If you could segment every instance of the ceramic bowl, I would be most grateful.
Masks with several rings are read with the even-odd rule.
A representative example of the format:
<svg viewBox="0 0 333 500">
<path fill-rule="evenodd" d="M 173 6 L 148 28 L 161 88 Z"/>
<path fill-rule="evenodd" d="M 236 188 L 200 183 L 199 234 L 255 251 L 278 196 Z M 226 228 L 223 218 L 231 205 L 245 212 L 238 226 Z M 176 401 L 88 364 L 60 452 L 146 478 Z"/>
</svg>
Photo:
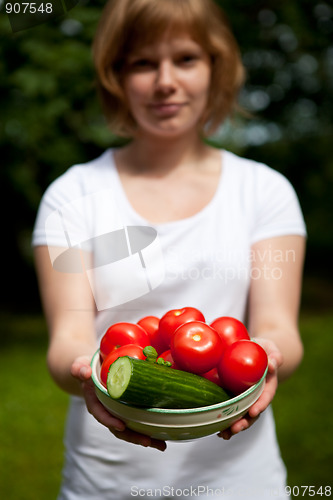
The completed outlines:
<svg viewBox="0 0 333 500">
<path fill-rule="evenodd" d="M 245 414 L 249 408 L 260 396 L 264 388 L 267 369 L 260 381 L 241 394 L 225 402 L 200 408 L 186 409 L 141 408 L 122 403 L 111 398 L 100 380 L 100 358 L 98 349 L 94 355 L 91 363 L 93 380 L 97 397 L 106 409 L 115 416 L 125 422 L 128 428 L 156 439 L 167 440 L 192 440 L 213 434 L 225 429 Z"/>
</svg>

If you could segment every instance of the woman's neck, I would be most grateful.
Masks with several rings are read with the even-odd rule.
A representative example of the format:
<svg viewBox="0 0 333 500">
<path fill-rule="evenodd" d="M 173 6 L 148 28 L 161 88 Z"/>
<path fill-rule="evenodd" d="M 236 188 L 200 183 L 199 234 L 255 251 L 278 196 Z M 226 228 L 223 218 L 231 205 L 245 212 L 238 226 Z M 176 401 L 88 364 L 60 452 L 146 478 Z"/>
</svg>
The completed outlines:
<svg viewBox="0 0 333 500">
<path fill-rule="evenodd" d="M 197 134 L 193 137 L 180 137 L 160 140 L 156 137 L 154 140 L 150 137 L 142 136 L 135 137 L 131 143 L 123 149 L 123 154 L 127 165 L 131 167 L 132 173 L 151 174 L 155 176 L 163 176 L 175 170 L 186 169 L 199 166 L 207 153 L 208 147 Z"/>
</svg>

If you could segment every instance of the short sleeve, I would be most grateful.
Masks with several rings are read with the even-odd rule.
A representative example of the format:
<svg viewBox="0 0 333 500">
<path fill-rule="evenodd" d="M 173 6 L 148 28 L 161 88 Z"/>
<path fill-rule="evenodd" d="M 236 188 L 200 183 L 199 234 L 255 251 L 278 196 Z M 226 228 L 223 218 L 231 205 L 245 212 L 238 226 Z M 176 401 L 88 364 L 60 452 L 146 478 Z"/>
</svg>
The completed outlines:
<svg viewBox="0 0 333 500">
<path fill-rule="evenodd" d="M 45 192 L 40 203 L 32 235 L 32 245 L 35 246 L 43 245 L 65 247 L 72 247 L 83 241 L 87 240 L 86 219 L 84 198 L 80 184 L 79 167 L 73 167 L 53 182 Z"/>
<path fill-rule="evenodd" d="M 253 224 L 251 234 L 251 244 L 263 239 L 277 236 L 290 235 L 299 235 L 306 236 L 306 226 L 297 195 L 293 187 L 286 177 L 280 173 L 262 164 L 257 164 L 255 188 L 255 207 Z"/>
</svg>

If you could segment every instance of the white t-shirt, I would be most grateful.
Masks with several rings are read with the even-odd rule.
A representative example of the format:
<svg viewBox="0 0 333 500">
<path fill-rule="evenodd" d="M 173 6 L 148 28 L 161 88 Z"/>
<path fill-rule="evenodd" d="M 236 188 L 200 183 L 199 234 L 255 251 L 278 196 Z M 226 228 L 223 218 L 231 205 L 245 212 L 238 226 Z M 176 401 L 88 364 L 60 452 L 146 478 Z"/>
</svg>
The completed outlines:
<svg viewBox="0 0 333 500">
<path fill-rule="evenodd" d="M 41 203 L 33 235 L 33 245 L 48 245 L 53 266 L 60 271 L 87 273 L 96 304 L 96 345 L 108 326 L 119 321 L 135 322 L 147 315 L 161 316 L 169 309 L 191 306 L 200 309 L 209 323 L 222 314 L 244 320 L 250 278 L 257 279 L 263 270 L 253 262 L 251 246 L 254 242 L 276 236 L 296 234 L 305 235 L 306 231 L 298 200 L 292 187 L 285 177 L 265 165 L 238 157 L 227 151 L 221 152 L 222 170 L 214 197 L 199 213 L 185 219 L 161 224 L 152 224 L 139 215 L 129 203 L 116 170 L 112 150 L 107 150 L 102 156 L 86 164 L 73 166 L 48 188 Z M 63 485 L 59 500 L 124 499 L 161 497 L 240 498 L 268 500 L 274 496 L 284 499 L 285 470 L 276 440 L 272 411 L 269 407 L 251 428 L 227 441 L 212 436 L 190 442 L 168 442 L 167 450 L 163 453 L 127 443 L 117 439 L 88 413 L 81 398 L 72 396 L 65 439 L 66 455 Z M 277 264 L 271 271 L 273 279 L 279 279 L 279 261 L 293 258 L 292 251 L 282 256 L 268 247 L 269 256 Z M 74 252 L 78 248 L 92 252 L 94 259 L 82 265 Z M 61 255 L 53 254 L 52 247 L 63 247 Z"/>
</svg>

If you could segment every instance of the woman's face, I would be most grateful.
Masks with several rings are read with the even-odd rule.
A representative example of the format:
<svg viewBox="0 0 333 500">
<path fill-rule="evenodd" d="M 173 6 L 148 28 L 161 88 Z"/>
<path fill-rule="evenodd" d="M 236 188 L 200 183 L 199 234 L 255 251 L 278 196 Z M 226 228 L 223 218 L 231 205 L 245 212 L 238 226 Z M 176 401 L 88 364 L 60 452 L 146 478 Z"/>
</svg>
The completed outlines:
<svg viewBox="0 0 333 500">
<path fill-rule="evenodd" d="M 124 89 L 131 112 L 141 133 L 162 137 L 176 137 L 193 130 L 197 128 L 199 122 L 206 108 L 210 88 L 211 72 L 211 65 L 209 56 L 200 45 L 187 34 L 171 37 L 166 35 L 151 45 L 141 47 L 132 53 L 128 58 L 124 79 Z"/>
</svg>

